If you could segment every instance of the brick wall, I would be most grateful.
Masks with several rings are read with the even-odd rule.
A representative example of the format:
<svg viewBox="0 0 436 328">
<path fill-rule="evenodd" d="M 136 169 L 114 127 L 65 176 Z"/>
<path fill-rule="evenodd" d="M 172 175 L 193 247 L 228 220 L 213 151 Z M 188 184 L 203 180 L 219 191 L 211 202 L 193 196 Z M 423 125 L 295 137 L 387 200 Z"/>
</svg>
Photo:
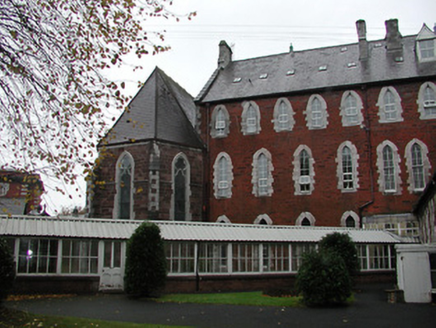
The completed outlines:
<svg viewBox="0 0 436 328">
<path fill-rule="evenodd" d="M 343 212 L 350 211 L 360 214 L 359 208 L 371 201 L 371 205 L 364 208 L 361 214 L 396 213 L 410 212 L 419 195 L 410 193 L 407 188 L 408 174 L 404 153 L 407 143 L 415 137 L 427 145 L 432 171 L 436 166 L 436 144 L 433 139 L 436 134 L 436 120 L 420 120 L 417 108 L 417 100 L 419 88 L 424 81 L 393 85 L 401 96 L 404 121 L 395 123 L 379 123 L 377 102 L 382 85 L 376 86 L 350 88 L 358 93 L 363 102 L 364 126 L 343 127 L 339 110 L 342 94 L 346 89 L 315 91 L 327 101 L 328 121 L 327 128 L 318 130 L 308 130 L 304 112 L 311 93 L 286 96 L 292 105 L 296 122 L 292 131 L 276 132 L 272 123 L 274 107 L 278 97 L 255 99 L 261 114 L 261 132 L 256 135 L 242 135 L 241 128 L 242 101 L 234 101 L 223 103 L 230 115 L 230 134 L 225 138 L 211 138 L 208 130 L 213 109 L 218 104 L 203 104 L 201 108 L 201 126 L 202 136 L 208 144 L 209 152 L 208 178 L 211 183 L 208 190 L 210 220 L 214 221 L 221 215 L 225 215 L 234 223 L 253 223 L 257 216 L 265 213 L 269 215 L 275 224 L 293 224 L 302 212 L 312 212 L 318 226 L 338 226 Z M 385 140 L 389 140 L 397 146 L 400 158 L 401 195 L 384 196 L 380 191 L 377 184 L 378 174 L 376 163 L 377 158 L 376 147 Z M 352 142 L 356 147 L 359 155 L 358 166 L 359 187 L 357 192 L 343 193 L 337 187 L 337 166 L 336 160 L 338 145 L 347 140 Z M 294 183 L 292 179 L 294 150 L 302 143 L 311 149 L 315 163 L 315 188 L 311 195 L 294 195 Z M 252 166 L 253 154 L 264 146 L 271 154 L 274 168 L 273 175 L 274 180 L 273 184 L 274 194 L 270 197 L 255 197 L 252 193 Z M 213 166 L 216 156 L 223 151 L 227 152 L 232 160 L 234 179 L 231 199 L 215 199 L 213 191 Z"/>
<path fill-rule="evenodd" d="M 112 218 L 116 191 L 115 179 L 116 173 L 116 163 L 121 154 L 125 151 L 129 152 L 132 156 L 134 160 L 134 218 L 142 220 L 146 218 L 168 220 L 170 211 L 172 190 L 172 163 L 175 156 L 182 151 L 187 157 L 190 165 L 191 173 L 191 184 L 190 209 L 193 220 L 201 220 L 202 215 L 203 179 L 203 154 L 200 150 L 163 143 L 157 143 L 160 151 L 159 193 L 159 211 L 151 214 L 148 208 L 149 196 L 149 169 L 150 155 L 153 148 L 153 142 L 146 142 L 144 143 L 127 145 L 123 147 L 113 148 L 107 149 L 102 156 L 98 166 L 94 171 L 96 176 L 93 182 L 91 213 L 92 217 L 107 218 Z"/>
</svg>

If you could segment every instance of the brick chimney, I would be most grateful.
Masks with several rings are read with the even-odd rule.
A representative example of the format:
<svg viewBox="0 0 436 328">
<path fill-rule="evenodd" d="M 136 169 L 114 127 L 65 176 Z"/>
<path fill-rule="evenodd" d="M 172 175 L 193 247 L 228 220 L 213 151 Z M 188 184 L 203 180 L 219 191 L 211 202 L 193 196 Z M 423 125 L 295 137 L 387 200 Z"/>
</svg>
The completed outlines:
<svg viewBox="0 0 436 328">
<path fill-rule="evenodd" d="M 225 68 L 231 61 L 232 63 L 232 51 L 231 49 L 225 41 L 221 41 L 219 44 L 219 50 L 218 67 L 221 68 Z"/>
<path fill-rule="evenodd" d="M 402 37 L 399 31 L 398 24 L 398 20 L 396 19 L 390 19 L 385 22 L 386 30 L 386 49 L 389 51 L 395 51 L 402 50 Z"/>
<path fill-rule="evenodd" d="M 366 37 L 366 22 L 363 20 L 359 20 L 357 21 L 356 22 L 356 26 L 358 35 L 359 49 L 359 60 L 364 61 L 362 60 L 367 60 L 369 55 L 368 47 L 368 43 Z"/>
</svg>

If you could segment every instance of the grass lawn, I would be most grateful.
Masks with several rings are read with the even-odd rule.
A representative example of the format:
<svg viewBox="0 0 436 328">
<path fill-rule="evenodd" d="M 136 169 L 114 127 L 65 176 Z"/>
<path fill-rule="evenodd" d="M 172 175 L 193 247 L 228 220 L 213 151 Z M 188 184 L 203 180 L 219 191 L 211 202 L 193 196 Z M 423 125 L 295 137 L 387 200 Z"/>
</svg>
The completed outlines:
<svg viewBox="0 0 436 328">
<path fill-rule="evenodd" d="M 97 328 L 95 327 L 108 328 L 184 328 L 180 326 L 157 325 L 147 324 L 140 324 L 120 322 L 112 322 L 100 320 L 80 318 L 55 316 L 38 315 L 0 307 L 0 328 L 26 327 L 61 328 Z"/>
<path fill-rule="evenodd" d="M 257 292 L 247 292 L 227 293 L 205 294 L 171 294 L 165 295 L 155 301 L 162 302 L 190 303 L 213 304 L 245 305 L 262 306 L 298 307 L 302 306 L 301 297 L 273 297 L 264 295 L 259 291 Z"/>
</svg>

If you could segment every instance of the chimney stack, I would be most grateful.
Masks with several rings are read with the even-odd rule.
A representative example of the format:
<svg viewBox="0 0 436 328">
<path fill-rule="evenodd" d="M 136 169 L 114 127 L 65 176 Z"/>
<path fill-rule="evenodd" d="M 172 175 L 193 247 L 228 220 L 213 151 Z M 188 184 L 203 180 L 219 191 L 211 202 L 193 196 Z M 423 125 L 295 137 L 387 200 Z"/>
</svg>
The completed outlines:
<svg viewBox="0 0 436 328">
<path fill-rule="evenodd" d="M 363 20 L 359 20 L 356 22 L 357 34 L 358 32 L 359 52 L 359 60 L 364 61 L 362 60 L 367 60 L 369 55 L 368 47 L 368 43 L 366 37 L 366 22 Z"/>
<path fill-rule="evenodd" d="M 386 30 L 386 49 L 389 51 L 395 51 L 402 50 L 402 37 L 399 31 L 398 24 L 398 20 L 396 19 L 390 19 L 385 22 Z"/>
<path fill-rule="evenodd" d="M 225 41 L 221 41 L 219 44 L 219 50 L 218 67 L 221 68 L 225 68 L 231 61 L 232 63 L 232 51 L 231 49 Z"/>
</svg>

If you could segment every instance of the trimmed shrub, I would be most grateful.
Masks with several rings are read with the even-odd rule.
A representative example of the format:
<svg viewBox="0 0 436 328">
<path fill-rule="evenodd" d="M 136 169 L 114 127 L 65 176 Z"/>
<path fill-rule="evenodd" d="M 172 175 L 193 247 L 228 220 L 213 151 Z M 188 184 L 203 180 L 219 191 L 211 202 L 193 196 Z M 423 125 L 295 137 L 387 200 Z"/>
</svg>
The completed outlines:
<svg viewBox="0 0 436 328">
<path fill-rule="evenodd" d="M 132 296 L 139 297 L 158 297 L 165 285 L 166 279 L 166 260 L 163 241 L 160 234 L 160 230 L 157 225 L 145 222 L 137 228 L 127 243 L 126 258 L 125 287 L 125 291 Z"/>
<path fill-rule="evenodd" d="M 322 238 L 319 244 L 319 252 L 330 251 L 334 251 L 343 258 L 345 264 L 350 276 L 355 276 L 359 269 L 359 263 L 357 251 L 355 244 L 352 240 L 348 234 L 336 232 L 335 233 L 329 234 Z"/>
<path fill-rule="evenodd" d="M 303 302 L 309 306 L 318 306 L 340 304 L 344 304 L 348 297 L 351 296 L 352 285 L 350 277 L 343 259 L 335 252 L 316 252 L 306 253 L 303 257 L 303 262 L 298 271 L 296 283 L 297 287 L 303 298 Z"/>
<path fill-rule="evenodd" d="M 13 286 L 13 283 L 15 279 L 15 268 L 13 256 L 6 241 L 0 237 L 0 301 L 6 299 Z"/>
</svg>

